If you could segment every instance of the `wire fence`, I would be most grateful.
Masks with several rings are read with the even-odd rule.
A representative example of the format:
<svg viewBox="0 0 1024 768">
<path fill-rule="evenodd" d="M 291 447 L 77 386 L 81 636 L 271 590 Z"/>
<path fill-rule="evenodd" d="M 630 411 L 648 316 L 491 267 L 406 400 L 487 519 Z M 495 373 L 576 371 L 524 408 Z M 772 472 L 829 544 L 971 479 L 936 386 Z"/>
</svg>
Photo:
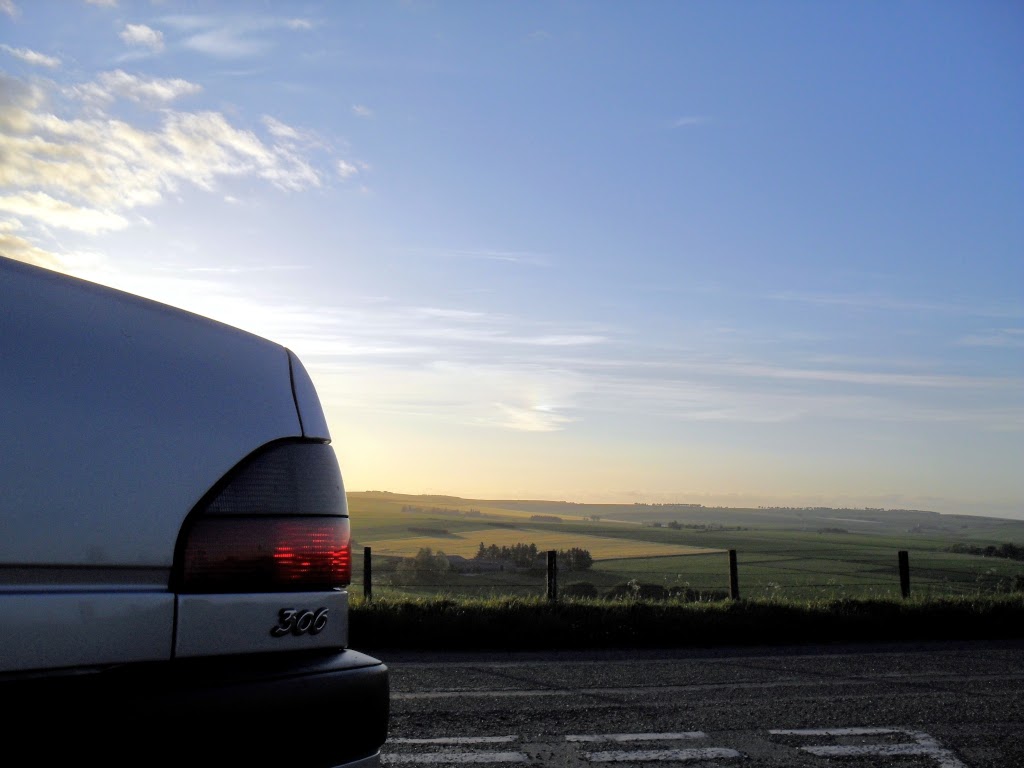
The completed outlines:
<svg viewBox="0 0 1024 768">
<path fill-rule="evenodd" d="M 559 564 L 554 552 L 546 553 L 546 560 L 524 566 L 502 563 L 459 560 L 457 564 L 435 561 L 428 567 L 415 568 L 412 558 L 375 557 L 368 546 L 354 556 L 352 590 L 365 598 L 397 596 L 522 597 L 547 596 L 551 601 L 576 597 L 613 599 L 634 598 L 704 601 L 746 598 L 785 598 L 790 599 L 936 597 L 1004 594 L 1024 591 L 1024 561 L 935 551 L 911 552 L 867 545 L 846 548 L 840 556 L 830 556 L 818 549 L 778 549 L 768 552 L 751 552 L 748 557 L 738 550 L 651 558 L 597 561 L 584 570 L 571 570 Z"/>
</svg>

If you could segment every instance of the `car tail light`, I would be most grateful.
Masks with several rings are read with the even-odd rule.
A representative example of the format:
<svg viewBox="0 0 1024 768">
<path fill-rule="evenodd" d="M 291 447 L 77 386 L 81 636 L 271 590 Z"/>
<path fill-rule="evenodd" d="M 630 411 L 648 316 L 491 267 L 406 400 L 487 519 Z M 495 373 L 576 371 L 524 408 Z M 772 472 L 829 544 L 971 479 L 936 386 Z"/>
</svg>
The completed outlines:
<svg viewBox="0 0 1024 768">
<path fill-rule="evenodd" d="M 181 592 L 253 592 L 330 589 L 349 585 L 351 574 L 349 518 L 297 518 L 222 517 L 200 519 L 190 531 L 184 554 Z"/>
<path fill-rule="evenodd" d="M 347 587 L 351 579 L 351 547 L 350 526 L 340 472 L 333 449 L 322 443 L 281 443 L 261 452 L 240 465 L 193 511 L 180 539 L 175 571 L 177 589 L 184 593 L 309 591 Z"/>
</svg>

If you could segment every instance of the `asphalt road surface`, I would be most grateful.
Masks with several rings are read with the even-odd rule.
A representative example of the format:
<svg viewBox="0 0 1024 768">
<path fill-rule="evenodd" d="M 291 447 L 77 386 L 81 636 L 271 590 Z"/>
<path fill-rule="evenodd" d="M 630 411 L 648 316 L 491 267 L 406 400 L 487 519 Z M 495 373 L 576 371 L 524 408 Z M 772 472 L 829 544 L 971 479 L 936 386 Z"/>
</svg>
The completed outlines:
<svg viewBox="0 0 1024 768">
<path fill-rule="evenodd" d="M 572 766 L 724 768 L 882 768 L 1024 768 L 1024 642 L 647 651 L 452 654 L 372 651 L 391 668 L 392 714 L 390 735 L 381 756 L 385 766 Z"/>
</svg>

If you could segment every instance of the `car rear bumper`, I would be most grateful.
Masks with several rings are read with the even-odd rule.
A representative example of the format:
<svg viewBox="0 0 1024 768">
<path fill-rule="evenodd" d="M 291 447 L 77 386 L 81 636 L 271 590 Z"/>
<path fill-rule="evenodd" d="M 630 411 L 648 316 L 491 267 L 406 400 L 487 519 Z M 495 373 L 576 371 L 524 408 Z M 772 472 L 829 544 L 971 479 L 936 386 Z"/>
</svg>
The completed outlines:
<svg viewBox="0 0 1024 768">
<path fill-rule="evenodd" d="M 0 696 L 14 705 L 16 722 L 38 734 L 41 726 L 52 726 L 55 737 L 37 746 L 46 762 L 67 758 L 80 762 L 93 755 L 105 765 L 172 765 L 183 768 L 199 765 L 287 765 L 296 768 L 333 768 L 340 765 L 365 768 L 379 764 L 379 751 L 387 737 L 390 692 L 388 670 L 381 661 L 352 650 L 281 655 L 277 654 L 184 660 L 159 664 L 129 665 L 56 676 L 16 678 L 0 681 Z"/>
</svg>

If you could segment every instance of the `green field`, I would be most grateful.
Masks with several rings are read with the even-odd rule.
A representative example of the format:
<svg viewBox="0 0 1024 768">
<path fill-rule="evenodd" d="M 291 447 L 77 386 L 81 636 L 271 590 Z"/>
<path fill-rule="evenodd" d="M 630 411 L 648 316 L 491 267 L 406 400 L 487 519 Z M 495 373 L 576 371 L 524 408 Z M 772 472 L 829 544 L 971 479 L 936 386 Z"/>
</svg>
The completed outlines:
<svg viewBox="0 0 1024 768">
<path fill-rule="evenodd" d="M 368 492 L 348 494 L 356 554 L 356 591 L 360 585 L 363 546 L 374 554 L 374 593 L 541 594 L 547 588 L 544 569 L 512 569 L 472 574 L 449 573 L 425 583 L 388 575 L 399 560 L 424 548 L 470 558 L 481 545 L 535 544 L 540 551 L 582 547 L 591 552 L 595 562 L 589 571 L 558 573 L 560 587 L 586 581 L 602 592 L 628 582 L 719 592 L 729 590 L 728 550 L 736 550 L 740 597 L 899 597 L 898 551 L 909 553 L 911 592 L 916 596 L 995 594 L 1024 589 L 1024 561 L 950 552 L 956 543 L 980 546 L 1024 543 L 1024 521 L 1008 520 L 910 510 L 742 509 L 692 506 L 590 505 L 540 501 L 497 501 Z"/>
<path fill-rule="evenodd" d="M 674 543 L 667 543 L 644 540 L 618 539 L 580 534 L 569 537 L 563 532 L 519 527 L 514 528 L 477 528 L 448 535 L 434 536 L 419 535 L 397 538 L 376 540 L 372 543 L 373 551 L 384 556 L 412 557 L 424 547 L 450 555 L 458 555 L 469 558 L 476 554 L 480 544 L 503 546 L 510 546 L 520 543 L 534 543 L 540 551 L 567 549 L 571 546 L 587 549 L 595 559 L 633 558 L 638 559 L 676 555 L 704 554 L 722 550 L 712 550 Z"/>
</svg>

